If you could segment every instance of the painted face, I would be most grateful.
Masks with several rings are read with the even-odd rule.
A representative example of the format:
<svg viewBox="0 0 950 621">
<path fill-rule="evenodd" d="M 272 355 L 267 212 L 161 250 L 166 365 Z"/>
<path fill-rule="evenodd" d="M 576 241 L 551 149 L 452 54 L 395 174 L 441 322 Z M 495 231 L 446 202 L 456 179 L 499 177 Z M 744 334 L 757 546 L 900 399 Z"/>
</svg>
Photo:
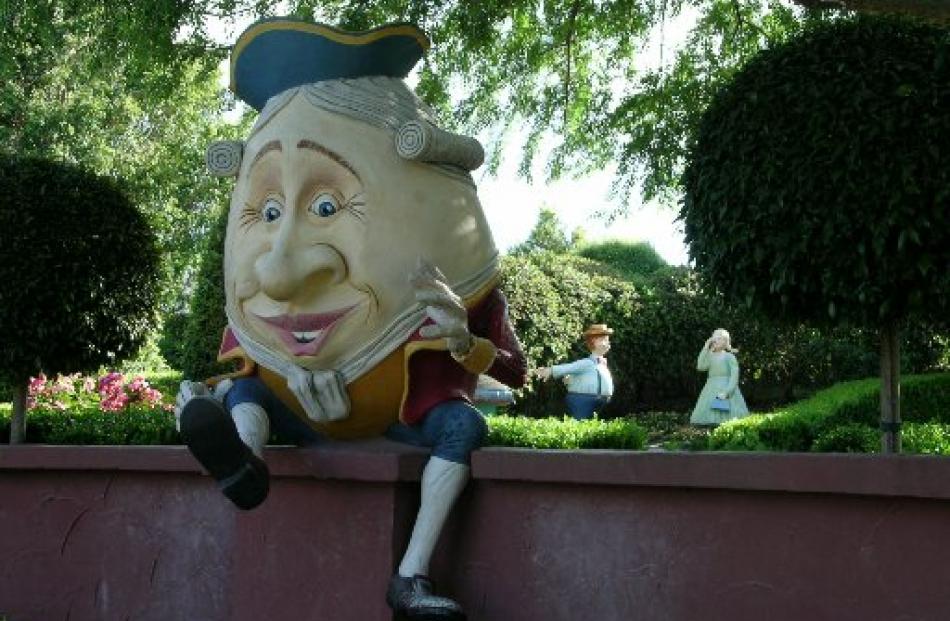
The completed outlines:
<svg viewBox="0 0 950 621">
<path fill-rule="evenodd" d="M 225 249 L 225 287 L 230 314 L 252 338 L 267 349 L 306 368 L 335 368 L 363 346 L 386 332 L 393 320 L 416 303 L 408 280 L 420 256 L 438 266 L 451 281 L 471 275 L 496 253 L 474 190 L 418 163 L 402 161 L 395 153 L 391 133 L 314 107 L 298 95 L 249 139 L 232 199 Z"/>
<path fill-rule="evenodd" d="M 611 349 L 610 341 L 610 337 L 606 335 L 592 339 L 591 350 L 594 355 L 603 356 Z"/>
<path fill-rule="evenodd" d="M 729 339 L 722 333 L 717 331 L 713 333 L 711 343 L 711 351 L 722 351 L 725 347 Z"/>
</svg>

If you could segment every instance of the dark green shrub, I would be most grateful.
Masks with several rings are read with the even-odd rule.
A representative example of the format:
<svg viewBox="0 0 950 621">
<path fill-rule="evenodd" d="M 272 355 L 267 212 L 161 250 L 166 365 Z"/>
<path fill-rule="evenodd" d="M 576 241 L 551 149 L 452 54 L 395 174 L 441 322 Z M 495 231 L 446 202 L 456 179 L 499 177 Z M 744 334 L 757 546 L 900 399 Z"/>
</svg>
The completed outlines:
<svg viewBox="0 0 950 621">
<path fill-rule="evenodd" d="M 134 354 L 152 329 L 159 292 L 159 255 L 154 234 L 148 221 L 129 200 L 116 181 L 95 175 L 73 165 L 32 158 L 16 159 L 1 158 L 0 163 L 0 357 L 0 377 L 10 385 L 26 387 L 28 378 L 42 371 L 48 374 L 93 370 L 104 364 L 114 364 Z"/>
<path fill-rule="evenodd" d="M 579 421 L 566 417 L 561 419 L 555 418 L 536 419 L 521 417 L 493 416 L 488 418 L 489 433 L 484 445 L 489 446 L 523 447 L 539 449 L 615 449 L 638 450 L 644 447 L 648 433 L 632 420 L 620 418 L 606 421 L 597 419 Z"/>
<path fill-rule="evenodd" d="M 184 312 L 170 314 L 164 317 L 164 321 L 157 345 L 160 353 L 169 367 L 180 371 L 184 366 L 185 360 L 186 342 L 184 337 L 189 323 L 189 314 Z"/>
<path fill-rule="evenodd" d="M 227 228 L 228 212 L 226 208 L 220 211 L 203 250 L 195 291 L 191 299 L 190 309 L 180 345 L 180 368 L 184 377 L 195 380 L 203 380 L 230 370 L 228 366 L 217 363 L 217 356 L 223 331 L 227 324 L 225 309 L 224 277 L 223 270 L 224 242 Z M 169 339 L 175 338 L 169 334 Z"/>
<path fill-rule="evenodd" d="M 618 240 L 613 240 L 588 244 L 577 250 L 577 254 L 586 258 L 611 266 L 624 278 L 632 282 L 641 282 L 660 269 L 668 266 L 651 245 L 645 242 L 629 242 Z"/>
<path fill-rule="evenodd" d="M 880 445 L 879 433 L 873 428 L 857 423 L 851 423 L 823 431 L 816 439 L 811 447 L 812 451 L 821 452 L 875 453 L 879 451 Z"/>
</svg>

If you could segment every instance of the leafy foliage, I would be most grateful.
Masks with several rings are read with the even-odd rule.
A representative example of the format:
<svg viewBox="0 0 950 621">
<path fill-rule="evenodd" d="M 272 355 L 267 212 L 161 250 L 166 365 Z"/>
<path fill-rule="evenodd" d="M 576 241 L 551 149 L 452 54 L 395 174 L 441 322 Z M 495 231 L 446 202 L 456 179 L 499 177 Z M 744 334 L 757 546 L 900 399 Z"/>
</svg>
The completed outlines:
<svg viewBox="0 0 950 621">
<path fill-rule="evenodd" d="M 592 419 L 580 421 L 567 417 L 560 419 L 554 418 L 534 419 L 522 417 L 493 416 L 488 418 L 489 433 L 485 443 L 486 446 L 501 446 L 543 449 L 614 449 L 637 450 L 644 448 L 647 436 L 646 431 L 633 420 L 623 418 L 606 421 Z"/>
<path fill-rule="evenodd" d="M 1 158 L 0 163 L 0 343 L 0 378 L 25 384 L 29 375 L 95 370 L 99 365 L 127 358 L 142 344 L 154 322 L 154 311 L 159 294 L 158 279 L 159 254 L 150 224 L 114 181 L 91 174 L 75 166 L 31 158 L 15 159 Z"/>
<path fill-rule="evenodd" d="M 475 3 L 456 0 L 388 0 L 370 4 L 353 0 L 299 0 L 291 4 L 296 15 L 336 23 L 345 28 L 366 29 L 391 20 L 411 21 L 424 27 L 435 43 L 425 60 L 417 89 L 423 98 L 446 113 L 459 128 L 489 136 L 488 168 L 497 171 L 505 138 L 513 133 L 522 146 L 521 173 L 528 177 L 547 137 L 557 137 L 545 173 L 552 179 L 615 167 L 619 212 L 630 192 L 641 186 L 645 199 L 675 196 L 686 153 L 686 140 L 718 85 L 740 65 L 769 42 L 781 40 L 800 29 L 803 21 L 824 18 L 822 13 L 804 11 L 780 0 L 665 0 L 661 3 L 614 0 L 603 2 L 540 2 L 536 0 L 483 0 Z M 677 29 L 686 26 L 690 32 L 680 46 L 670 50 Z"/>
<path fill-rule="evenodd" d="M 950 137 L 950 43 L 943 29 L 894 19 L 863 18 L 822 25 L 754 57 L 719 93 L 701 119 L 684 179 L 686 193 L 681 212 L 690 249 L 698 269 L 731 299 L 761 307 L 770 314 L 815 319 L 849 318 L 865 325 L 877 325 L 915 313 L 944 318 L 950 308 L 950 272 L 942 268 L 950 263 L 950 171 L 943 160 Z"/>
<path fill-rule="evenodd" d="M 908 453 L 943 455 L 950 455 L 950 424 L 932 423 L 912 423 L 904 426 L 902 433 L 902 449 Z"/>
<path fill-rule="evenodd" d="M 872 453 L 879 452 L 880 448 L 879 433 L 873 428 L 857 423 L 851 423 L 832 428 L 819 434 L 812 445 L 812 452 L 835 452 Z"/>
<path fill-rule="evenodd" d="M 541 252 L 564 253 L 569 251 L 571 247 L 571 242 L 562 230 L 562 224 L 556 213 L 551 208 L 541 208 L 538 220 L 529 235 L 526 241 L 512 248 L 511 254 L 524 254 L 534 252 Z"/>
</svg>

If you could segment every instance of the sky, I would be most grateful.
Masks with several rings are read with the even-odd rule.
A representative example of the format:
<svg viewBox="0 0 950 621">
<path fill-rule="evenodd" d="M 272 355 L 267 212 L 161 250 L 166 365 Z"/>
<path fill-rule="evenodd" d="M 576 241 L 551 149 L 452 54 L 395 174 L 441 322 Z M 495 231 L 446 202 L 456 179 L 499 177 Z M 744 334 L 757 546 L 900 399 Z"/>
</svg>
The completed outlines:
<svg viewBox="0 0 950 621">
<path fill-rule="evenodd" d="M 545 184 L 544 166 L 548 150 L 541 149 L 535 161 L 532 182 L 517 175 L 522 140 L 516 135 L 507 137 L 502 154 L 502 164 L 496 176 L 477 170 L 473 172 L 481 202 L 498 248 L 503 252 L 526 239 L 537 221 L 542 208 L 550 208 L 557 214 L 568 237 L 577 228 L 583 229 L 587 241 L 614 239 L 649 243 L 664 260 L 673 265 L 684 265 L 688 260 L 681 224 L 675 223 L 676 207 L 642 203 L 636 191 L 632 194 L 626 216 L 609 223 L 594 214 L 604 211 L 614 211 L 617 204 L 609 196 L 615 170 L 609 169 L 577 179 L 565 179 Z M 662 35 L 658 29 L 650 38 L 651 43 L 643 52 L 644 66 L 655 65 L 672 56 L 671 50 L 682 44 L 692 16 L 685 15 L 664 27 Z M 239 18 L 235 20 L 211 20 L 207 23 L 208 33 L 220 44 L 231 45 L 252 20 Z M 226 60 L 221 66 L 222 84 L 227 85 L 228 64 Z M 545 141 L 550 144 L 557 138 L 549 135 Z M 662 37 L 663 47 L 658 44 Z"/>
</svg>

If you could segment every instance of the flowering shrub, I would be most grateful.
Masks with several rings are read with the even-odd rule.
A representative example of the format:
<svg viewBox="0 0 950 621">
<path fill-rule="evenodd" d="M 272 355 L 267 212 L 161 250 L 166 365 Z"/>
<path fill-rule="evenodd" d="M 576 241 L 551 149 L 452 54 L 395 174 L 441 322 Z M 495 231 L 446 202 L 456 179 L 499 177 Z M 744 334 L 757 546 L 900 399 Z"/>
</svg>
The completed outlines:
<svg viewBox="0 0 950 621">
<path fill-rule="evenodd" d="M 120 412 L 132 409 L 152 409 L 159 408 L 171 412 L 172 404 L 162 404 L 163 397 L 161 392 L 151 386 L 143 376 L 137 375 L 129 382 L 123 374 L 116 372 L 111 372 L 98 379 L 78 374 L 66 375 L 58 375 L 53 379 L 49 379 L 43 374 L 30 379 L 27 401 L 28 410 L 69 411 L 85 410 L 95 406 L 106 412 Z"/>
</svg>

